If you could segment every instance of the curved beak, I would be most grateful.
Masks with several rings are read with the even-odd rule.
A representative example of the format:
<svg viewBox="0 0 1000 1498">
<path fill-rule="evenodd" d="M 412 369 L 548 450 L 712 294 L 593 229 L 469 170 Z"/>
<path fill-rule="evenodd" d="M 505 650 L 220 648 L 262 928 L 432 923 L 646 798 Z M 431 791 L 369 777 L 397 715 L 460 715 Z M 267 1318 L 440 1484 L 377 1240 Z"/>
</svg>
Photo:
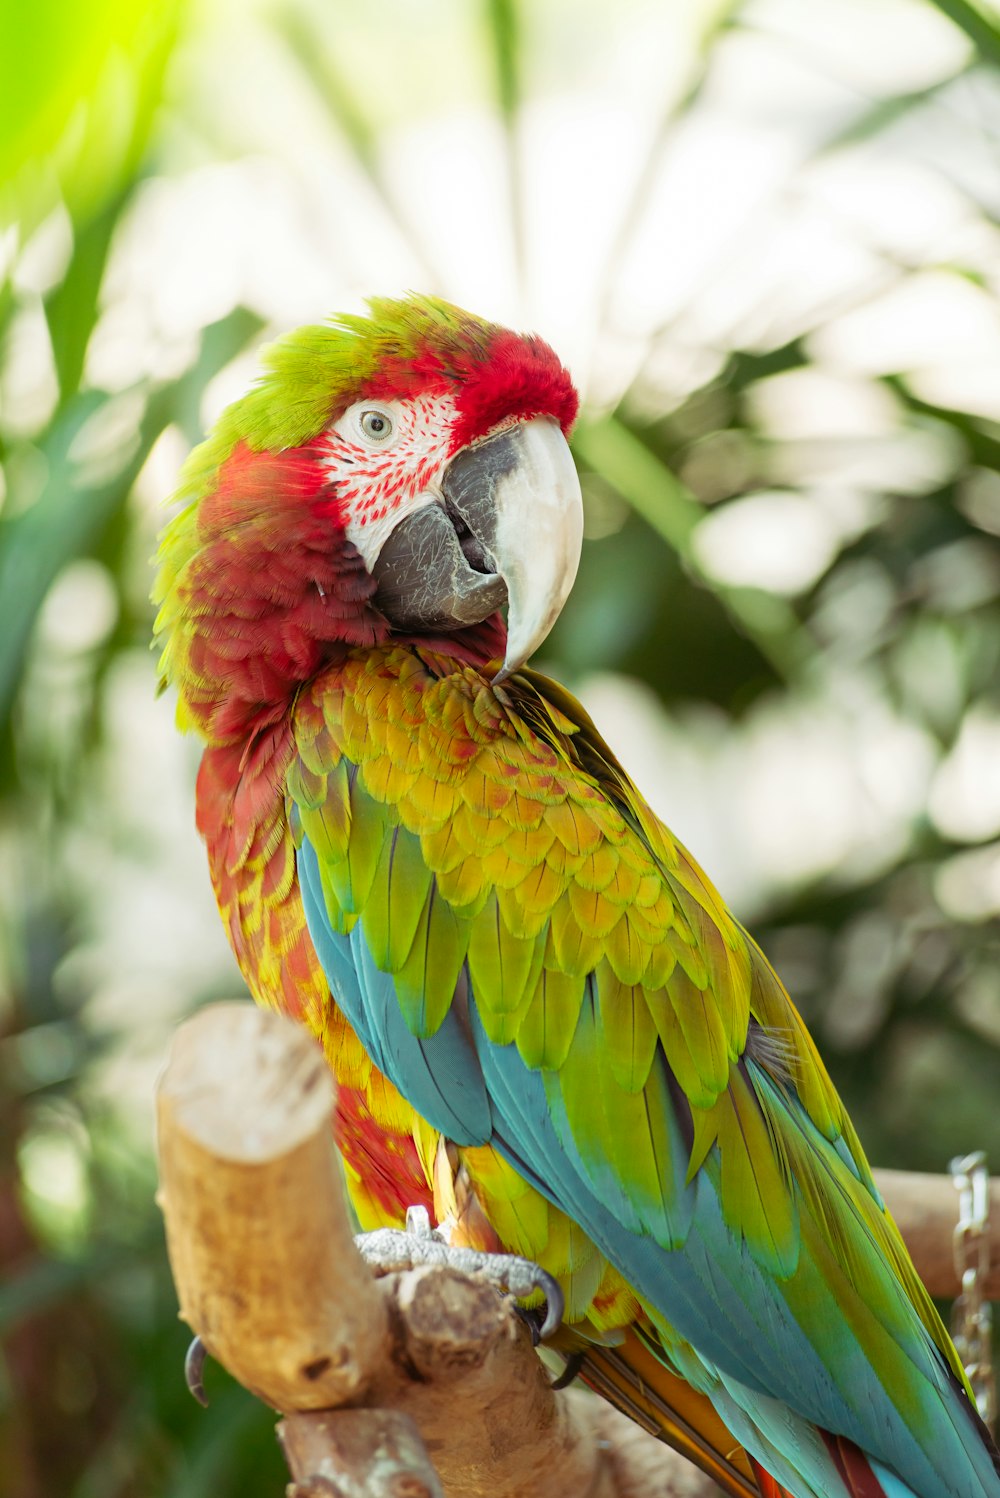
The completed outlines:
<svg viewBox="0 0 1000 1498">
<path fill-rule="evenodd" d="M 450 629 L 479 622 L 508 602 L 508 646 L 498 682 L 518 669 L 546 638 L 575 580 L 582 545 L 583 513 L 579 479 L 566 441 L 556 421 L 541 416 L 505 430 L 458 453 L 445 471 L 441 487 L 443 503 L 429 503 L 403 519 L 390 535 L 372 569 L 378 584 L 376 603 L 395 625 L 416 630 Z"/>
</svg>

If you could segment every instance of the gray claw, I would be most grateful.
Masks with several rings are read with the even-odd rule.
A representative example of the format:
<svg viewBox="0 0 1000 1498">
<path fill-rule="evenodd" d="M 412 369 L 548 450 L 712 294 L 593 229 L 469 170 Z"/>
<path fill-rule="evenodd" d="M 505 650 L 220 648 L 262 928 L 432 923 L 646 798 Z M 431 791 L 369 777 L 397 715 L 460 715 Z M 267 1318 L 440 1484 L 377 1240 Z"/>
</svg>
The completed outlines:
<svg viewBox="0 0 1000 1498">
<path fill-rule="evenodd" d="M 195 1336 L 188 1348 L 184 1362 L 185 1381 L 190 1392 L 201 1406 L 208 1408 L 208 1399 L 204 1389 L 203 1372 L 207 1356 L 207 1349 L 199 1336 Z"/>
<path fill-rule="evenodd" d="M 442 1264 L 485 1279 L 498 1289 L 522 1300 L 540 1290 L 546 1300 L 546 1314 L 538 1334 L 542 1340 L 550 1337 L 561 1325 L 565 1299 L 556 1280 L 532 1261 L 513 1255 L 486 1253 L 463 1247 L 452 1247 L 438 1229 L 430 1229 L 426 1211 L 421 1219 L 413 1208 L 407 1215 L 408 1231 L 381 1229 L 355 1236 L 354 1242 L 363 1259 L 379 1275 L 427 1264 Z"/>
</svg>

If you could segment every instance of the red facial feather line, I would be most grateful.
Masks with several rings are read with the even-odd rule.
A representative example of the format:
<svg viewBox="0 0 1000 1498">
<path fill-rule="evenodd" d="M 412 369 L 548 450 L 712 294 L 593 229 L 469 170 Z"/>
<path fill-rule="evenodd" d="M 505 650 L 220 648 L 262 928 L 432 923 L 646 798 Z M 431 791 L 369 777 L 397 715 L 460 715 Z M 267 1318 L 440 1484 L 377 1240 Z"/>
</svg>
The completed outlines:
<svg viewBox="0 0 1000 1498">
<path fill-rule="evenodd" d="M 344 551 L 343 519 L 314 445 L 278 454 L 252 451 L 241 443 L 222 466 L 215 490 L 203 501 L 197 514 L 201 547 L 178 587 L 192 623 L 187 649 L 188 704 L 206 737 L 215 744 L 231 743 L 281 717 L 298 683 L 314 673 L 337 645 L 374 643 L 386 629 L 370 602 L 375 586 L 356 553 Z"/>
<path fill-rule="evenodd" d="M 446 463 L 463 447 L 505 427 L 545 414 L 558 422 L 567 435 L 575 418 L 579 401 L 569 375 L 547 343 L 498 329 L 485 352 L 457 351 L 448 369 L 437 358 L 426 361 L 424 390 L 414 388 L 419 359 L 398 370 L 390 363 L 357 401 L 324 434 L 326 470 L 344 507 L 348 533 L 370 567 L 391 529 L 416 508 L 438 496 Z M 383 447 L 364 443 L 356 423 L 368 400 L 390 410 L 396 429 Z"/>
<path fill-rule="evenodd" d="M 383 447 L 366 444 L 358 433 L 357 418 L 367 403 L 358 401 L 323 435 L 324 467 L 342 506 L 348 538 L 356 543 L 370 566 L 391 526 L 421 503 L 433 498 L 450 453 L 450 436 L 456 413 L 454 397 L 445 393 L 426 393 L 407 400 L 374 401 L 370 403 L 391 414 L 395 430 Z"/>
</svg>

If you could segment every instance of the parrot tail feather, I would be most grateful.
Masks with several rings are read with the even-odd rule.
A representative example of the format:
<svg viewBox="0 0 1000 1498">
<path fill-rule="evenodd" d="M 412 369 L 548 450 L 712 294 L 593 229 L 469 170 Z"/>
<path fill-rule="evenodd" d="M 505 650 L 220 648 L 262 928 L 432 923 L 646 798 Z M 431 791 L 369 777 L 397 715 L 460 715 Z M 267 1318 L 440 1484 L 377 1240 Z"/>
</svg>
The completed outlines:
<svg viewBox="0 0 1000 1498">
<path fill-rule="evenodd" d="M 660 1438 L 705 1472 L 732 1498 L 788 1498 L 785 1489 L 763 1474 L 770 1487 L 764 1488 L 751 1460 L 717 1415 L 708 1398 L 666 1368 L 631 1329 L 618 1347 L 588 1345 L 579 1374 L 587 1385 L 648 1432 Z"/>
<path fill-rule="evenodd" d="M 629 1329 L 618 1346 L 588 1345 L 572 1358 L 573 1365 L 582 1356 L 578 1375 L 587 1385 L 648 1432 L 667 1443 L 707 1474 L 732 1498 L 791 1498 L 789 1491 L 740 1445 L 706 1396 L 668 1369 L 634 1330 Z M 842 1486 L 842 1498 L 912 1498 L 911 1489 L 879 1463 L 868 1458 L 857 1445 L 844 1437 L 819 1431 Z"/>
<path fill-rule="evenodd" d="M 787 1491 L 753 1458 L 749 1458 L 751 1463 L 759 1490 L 760 1498 L 788 1498 Z"/>
<path fill-rule="evenodd" d="M 823 1440 L 851 1498 L 910 1498 L 911 1490 L 902 1480 L 890 1472 L 879 1463 L 868 1457 L 852 1442 L 846 1438 L 822 1431 Z"/>
<path fill-rule="evenodd" d="M 820 1434 L 843 1485 L 843 1498 L 914 1498 L 912 1490 L 896 1476 L 866 1456 L 857 1445 L 846 1438 L 821 1430 Z M 788 1498 L 787 1491 L 761 1465 L 755 1458 L 750 1457 L 761 1498 Z"/>
<path fill-rule="evenodd" d="M 823 1431 L 823 1439 L 851 1498 L 887 1498 L 885 1490 L 867 1459 L 857 1446 L 844 1438 Z"/>
</svg>

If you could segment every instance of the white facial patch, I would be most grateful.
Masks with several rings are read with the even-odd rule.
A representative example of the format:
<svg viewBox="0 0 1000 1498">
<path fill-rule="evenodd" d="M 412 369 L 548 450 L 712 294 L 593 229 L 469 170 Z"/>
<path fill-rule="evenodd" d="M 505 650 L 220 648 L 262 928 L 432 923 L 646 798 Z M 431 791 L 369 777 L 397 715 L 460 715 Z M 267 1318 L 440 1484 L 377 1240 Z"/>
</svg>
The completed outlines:
<svg viewBox="0 0 1000 1498">
<path fill-rule="evenodd" d="M 427 503 L 441 501 L 440 481 L 449 453 L 451 428 L 456 415 L 455 399 L 446 394 L 422 395 L 411 400 L 368 400 L 355 403 L 327 430 L 327 455 L 323 462 L 346 510 L 346 535 L 361 554 L 370 571 L 390 532 L 407 516 Z"/>
</svg>

